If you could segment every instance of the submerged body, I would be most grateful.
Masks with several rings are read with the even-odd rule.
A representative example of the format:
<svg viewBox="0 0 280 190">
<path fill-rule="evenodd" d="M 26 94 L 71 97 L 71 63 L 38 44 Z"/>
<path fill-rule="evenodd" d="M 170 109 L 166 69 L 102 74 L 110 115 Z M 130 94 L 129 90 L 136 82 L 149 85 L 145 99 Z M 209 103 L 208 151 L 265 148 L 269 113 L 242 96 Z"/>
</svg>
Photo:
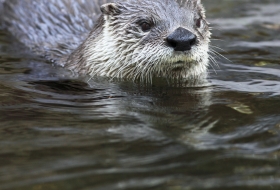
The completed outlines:
<svg viewBox="0 0 280 190">
<path fill-rule="evenodd" d="M 8 0 L 1 4 L 1 18 L 3 26 L 19 39 L 23 43 L 39 54 L 55 61 L 59 64 L 75 72 L 85 74 L 112 77 L 144 80 L 149 81 L 154 77 L 162 77 L 180 79 L 195 80 L 205 77 L 208 64 L 208 47 L 210 35 L 203 8 L 199 0 L 125 0 L 112 3 L 108 0 L 43 0 L 36 2 L 29 0 Z"/>
</svg>

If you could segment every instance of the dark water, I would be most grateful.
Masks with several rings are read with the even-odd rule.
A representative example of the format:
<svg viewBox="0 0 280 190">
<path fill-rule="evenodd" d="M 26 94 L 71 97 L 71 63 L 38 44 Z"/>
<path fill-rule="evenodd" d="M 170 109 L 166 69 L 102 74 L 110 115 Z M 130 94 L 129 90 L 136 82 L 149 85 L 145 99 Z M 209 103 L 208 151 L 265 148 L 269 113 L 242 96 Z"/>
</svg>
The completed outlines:
<svg viewBox="0 0 280 190">
<path fill-rule="evenodd" d="M 0 39 L 0 189 L 30 189 L 35 190 L 78 189 L 111 190 L 115 189 L 196 190 L 204 189 L 211 190 L 253 190 L 280 189 L 280 19 L 280 0 L 212 0 L 205 2 L 210 20 L 213 25 L 213 46 L 218 46 L 225 51 L 212 47 L 230 60 L 217 59 L 218 66 L 213 65 L 215 69 L 210 69 L 209 78 L 211 86 L 202 88 L 177 88 L 164 85 L 145 87 L 129 82 L 113 82 L 96 79 L 87 84 L 81 80 L 65 77 L 63 70 L 32 56 L 6 33 L 1 32 Z"/>
</svg>

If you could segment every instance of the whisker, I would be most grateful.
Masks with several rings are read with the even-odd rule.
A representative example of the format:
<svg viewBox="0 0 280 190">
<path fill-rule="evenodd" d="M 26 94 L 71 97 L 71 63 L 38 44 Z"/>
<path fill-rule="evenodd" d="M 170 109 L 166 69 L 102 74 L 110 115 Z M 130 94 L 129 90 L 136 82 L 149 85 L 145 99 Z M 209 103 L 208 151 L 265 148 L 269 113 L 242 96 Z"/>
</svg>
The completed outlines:
<svg viewBox="0 0 280 190">
<path fill-rule="evenodd" d="M 213 65 L 211 63 L 209 64 L 214 71 L 217 76 L 217 73 Z"/>
<path fill-rule="evenodd" d="M 211 38 L 211 41 L 220 41 L 224 42 L 226 40 L 221 39 Z"/>
<path fill-rule="evenodd" d="M 224 52 L 228 52 L 227 51 L 217 46 L 211 45 L 209 45 L 210 47 L 218 49 Z"/>
<path fill-rule="evenodd" d="M 227 40 L 215 38 L 211 38 L 211 41 L 215 40 L 213 41 L 218 41 L 225 42 Z"/>
<path fill-rule="evenodd" d="M 216 60 L 213 56 L 209 55 L 209 58 L 212 63 L 214 63 L 214 65 L 220 69 L 220 67 Z M 210 64 L 212 67 L 214 66 L 210 63 Z"/>
<path fill-rule="evenodd" d="M 216 51 L 212 48 L 210 51 L 211 53 L 216 54 L 216 55 L 221 57 L 230 62 L 233 62 L 231 61 L 227 58 L 218 52 Z"/>
</svg>

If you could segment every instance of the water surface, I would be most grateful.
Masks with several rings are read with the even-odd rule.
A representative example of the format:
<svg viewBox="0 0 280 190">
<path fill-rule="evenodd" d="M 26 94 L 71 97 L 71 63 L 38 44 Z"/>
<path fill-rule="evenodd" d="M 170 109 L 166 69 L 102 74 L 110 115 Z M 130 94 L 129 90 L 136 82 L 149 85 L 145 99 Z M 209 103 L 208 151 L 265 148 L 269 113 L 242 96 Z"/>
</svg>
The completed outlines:
<svg viewBox="0 0 280 190">
<path fill-rule="evenodd" d="M 181 190 L 233 190 L 280 189 L 280 29 L 280 5 L 278 0 L 211 0 L 205 4 L 212 27 L 213 37 L 212 48 L 227 58 L 217 57 L 217 62 L 209 72 L 210 86 L 198 88 L 184 88 L 162 85 L 144 86 L 130 82 L 95 79 L 87 83 L 79 79 L 69 78 L 62 68 L 58 68 L 31 54 L 14 39 L 2 30 L 0 34 L 0 183 L 0 189 L 19 189 L 50 190 L 63 189 L 126 190 L 130 189 Z"/>
</svg>

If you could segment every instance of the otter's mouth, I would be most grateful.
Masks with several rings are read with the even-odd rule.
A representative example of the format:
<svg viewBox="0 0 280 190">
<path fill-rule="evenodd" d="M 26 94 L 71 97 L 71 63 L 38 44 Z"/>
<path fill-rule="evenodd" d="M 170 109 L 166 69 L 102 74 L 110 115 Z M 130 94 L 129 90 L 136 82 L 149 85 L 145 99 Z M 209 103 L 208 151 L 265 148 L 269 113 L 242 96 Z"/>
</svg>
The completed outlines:
<svg viewBox="0 0 280 190">
<path fill-rule="evenodd" d="M 174 62 L 173 65 L 172 71 L 177 72 L 181 71 L 186 65 L 186 62 L 184 61 L 176 61 L 178 62 Z"/>
<path fill-rule="evenodd" d="M 182 60 L 178 60 L 180 61 L 173 62 L 172 65 L 172 70 L 175 71 L 180 71 L 187 68 L 189 68 L 193 65 L 192 63 L 194 62 L 184 60 L 184 61 Z"/>
<path fill-rule="evenodd" d="M 179 65 L 185 66 L 196 62 L 193 60 L 180 60 L 172 63 L 174 64 L 172 65 L 177 66 L 181 66 Z"/>
<path fill-rule="evenodd" d="M 185 64 L 185 61 L 178 61 L 173 64 L 177 65 L 178 63 L 178 65 L 183 64 Z"/>
</svg>

